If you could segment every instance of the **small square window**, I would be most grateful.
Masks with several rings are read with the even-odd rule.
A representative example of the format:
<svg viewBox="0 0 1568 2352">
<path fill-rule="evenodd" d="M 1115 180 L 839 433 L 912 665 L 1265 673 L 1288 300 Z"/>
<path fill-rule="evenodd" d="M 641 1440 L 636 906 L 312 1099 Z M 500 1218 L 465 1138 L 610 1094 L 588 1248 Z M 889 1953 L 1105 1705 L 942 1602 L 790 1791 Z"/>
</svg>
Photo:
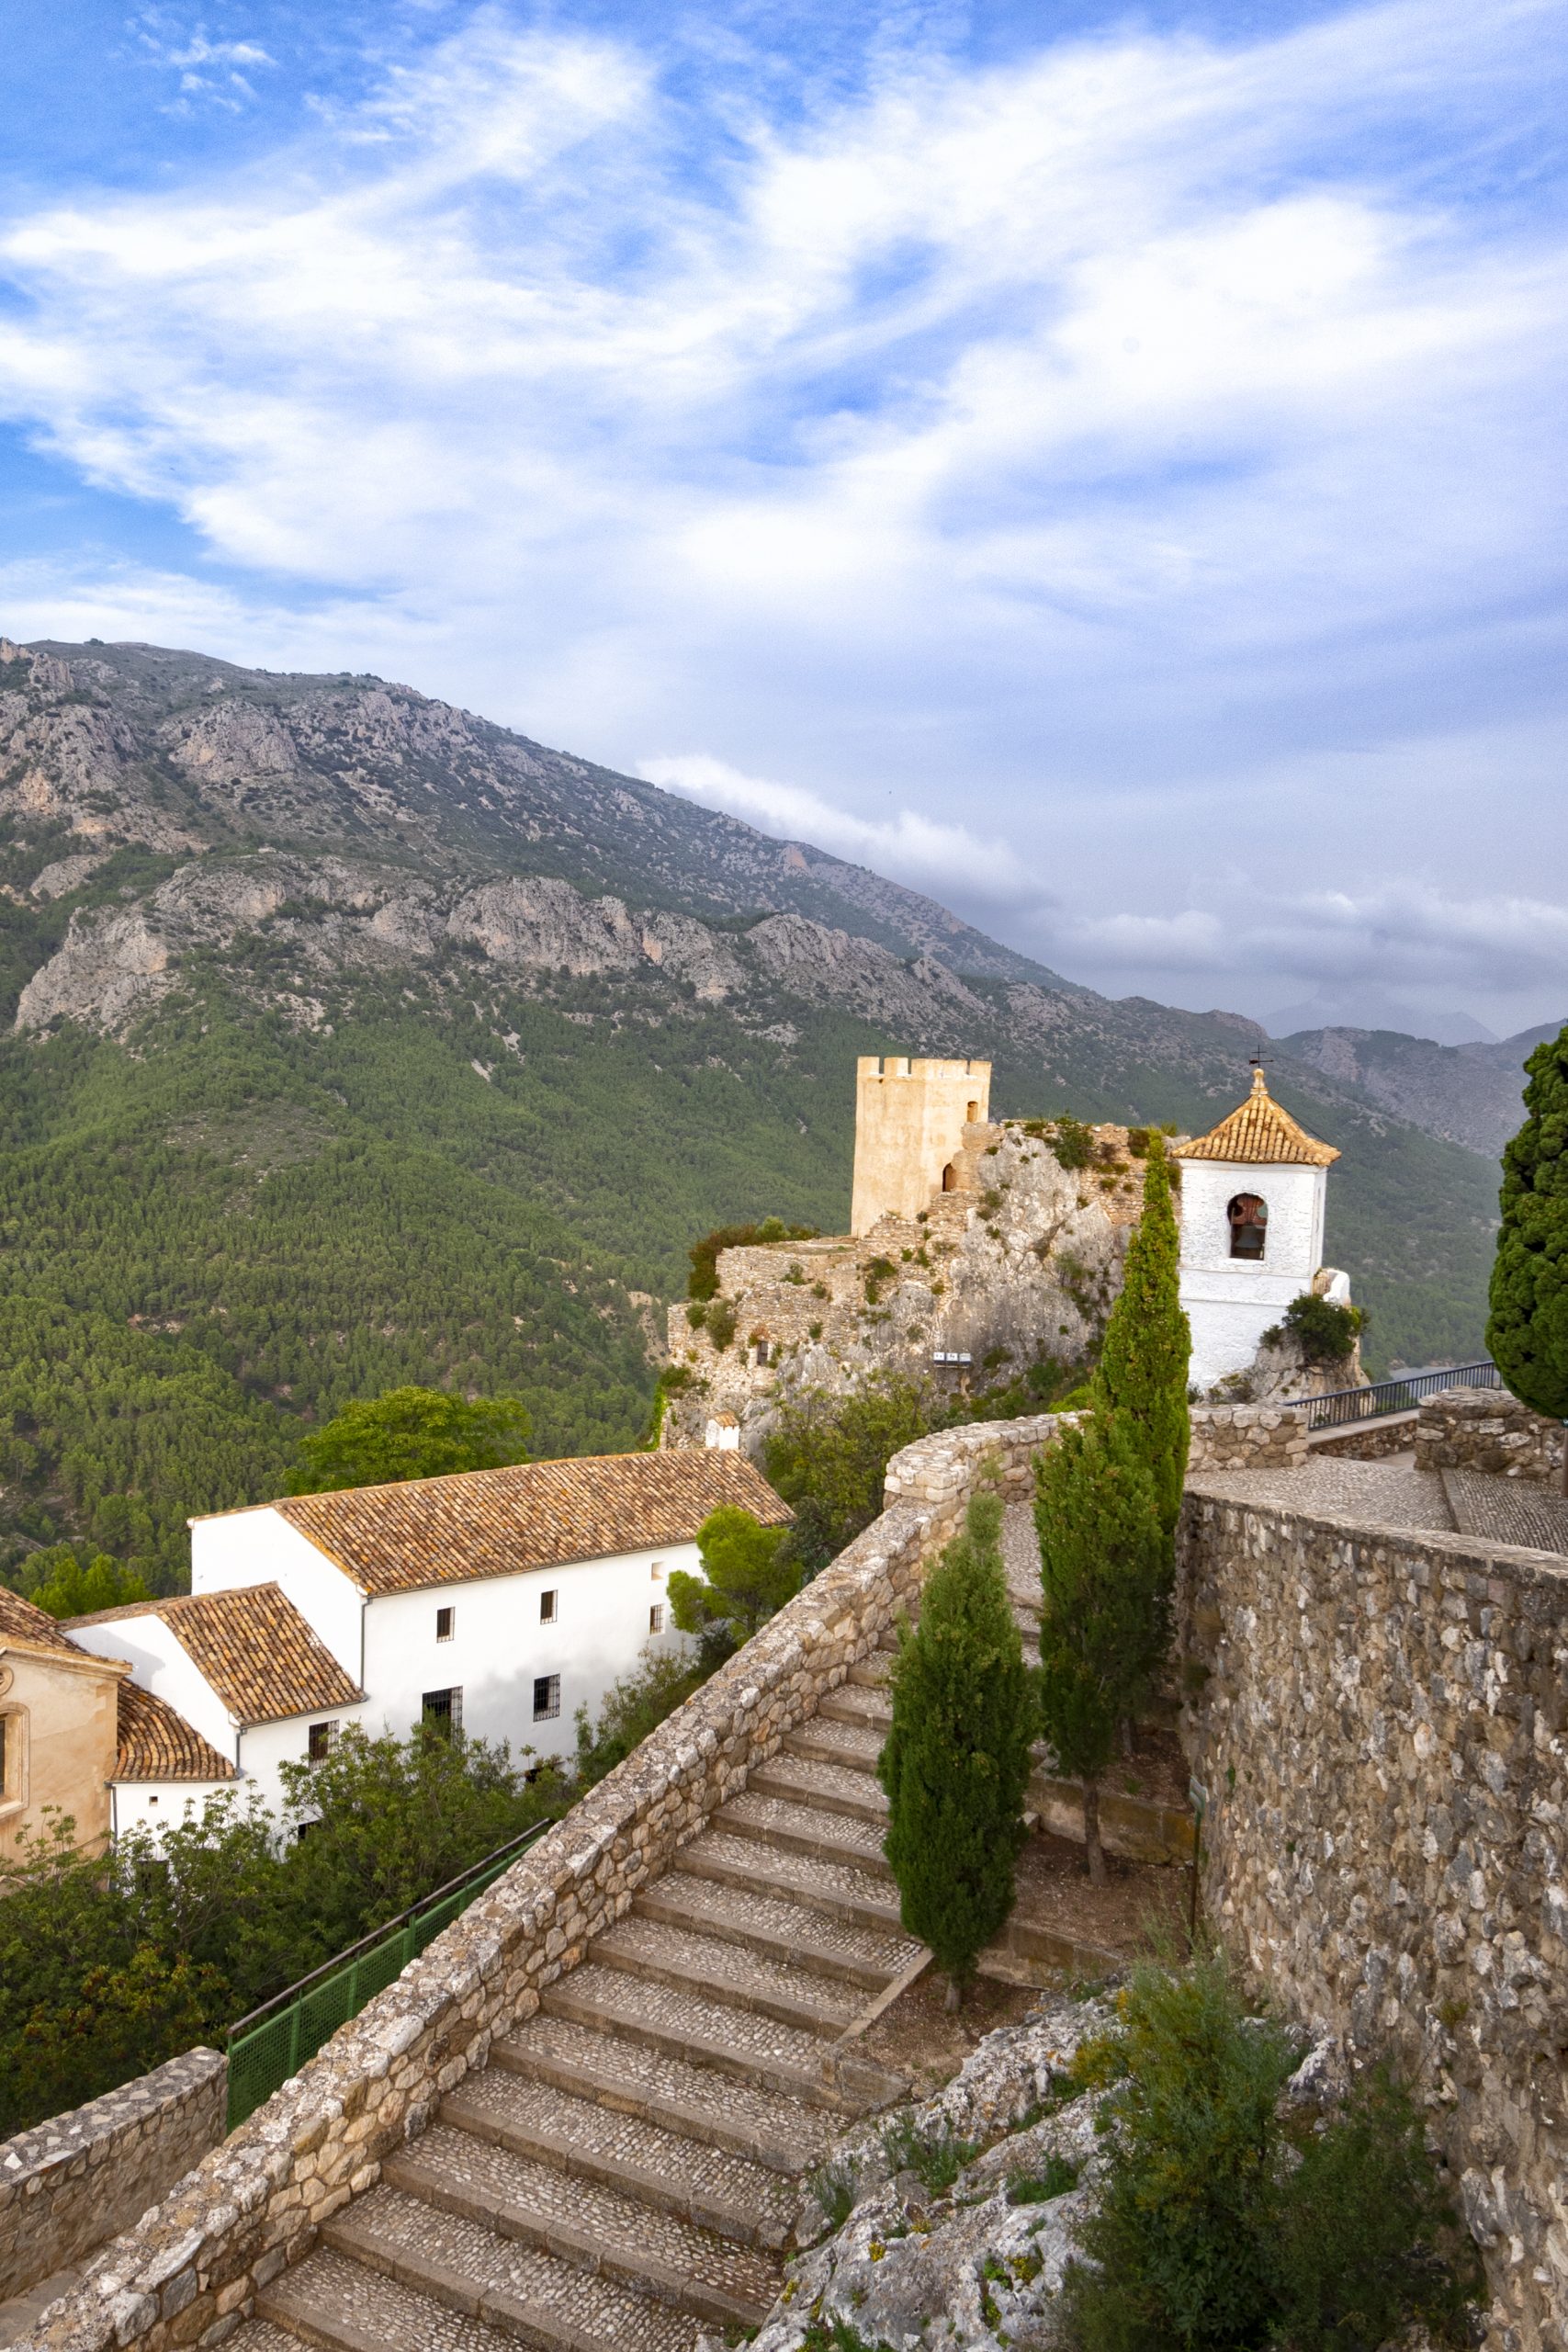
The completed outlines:
<svg viewBox="0 0 1568 2352">
<path fill-rule="evenodd" d="M 558 1592 L 553 1589 L 541 1592 L 539 1599 L 539 1620 L 542 1624 L 557 1622 Z"/>
<path fill-rule="evenodd" d="M 664 1622 L 665 1612 L 663 1604 L 655 1604 L 650 1606 L 649 1615 L 649 1632 L 650 1636 L 661 1635 L 664 1630 Z"/>
<path fill-rule="evenodd" d="M 558 1717 L 560 1711 L 560 1677 L 556 1675 L 535 1678 L 533 1714 L 536 1721 Z"/>
<path fill-rule="evenodd" d="M 663 1562 L 655 1561 L 651 1566 L 650 1574 L 652 1581 L 663 1581 L 665 1573 Z"/>
<path fill-rule="evenodd" d="M 446 1736 L 462 1730 L 462 1690 L 459 1686 L 445 1690 L 427 1692 L 422 1695 L 422 1719 L 431 1729 Z"/>
<path fill-rule="evenodd" d="M 327 1759 L 336 1743 L 340 1726 L 336 1720 L 315 1723 L 310 1725 L 308 1733 L 308 1760 L 313 1765 Z"/>
<path fill-rule="evenodd" d="M 438 1643 L 453 1640 L 455 1632 L 455 1607 L 448 1606 L 437 1608 L 435 1637 Z"/>
</svg>

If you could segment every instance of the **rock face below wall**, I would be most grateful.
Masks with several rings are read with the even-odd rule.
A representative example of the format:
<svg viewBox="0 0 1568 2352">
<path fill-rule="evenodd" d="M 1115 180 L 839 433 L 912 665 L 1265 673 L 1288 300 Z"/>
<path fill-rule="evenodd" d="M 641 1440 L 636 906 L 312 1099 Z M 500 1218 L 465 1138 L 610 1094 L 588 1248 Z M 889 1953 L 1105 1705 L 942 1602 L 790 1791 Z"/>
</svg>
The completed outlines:
<svg viewBox="0 0 1568 2352">
<path fill-rule="evenodd" d="M 1282 2001 L 1362 2061 L 1392 2051 L 1417 2080 L 1445 2143 L 1506 2325 L 1495 2339 L 1500 2352 L 1561 2352 L 1568 2304 L 1568 2126 L 1564 2126 L 1564 1987 L 1568 1983 L 1568 1571 L 1562 1560 L 1441 1533 L 1359 1527 L 1352 1517 L 1292 1505 L 1290 1476 L 1263 1481 L 1245 1504 L 1195 1478 L 1183 1509 L 1178 1606 L 1189 1752 L 1213 1801 L 1205 1829 L 1207 1897 L 1215 1924 Z"/>
<path fill-rule="evenodd" d="M 748 1451 L 761 1442 L 781 1398 L 807 1387 L 847 1396 L 877 1372 L 894 1372 L 955 1390 L 999 1385 L 1044 1356 L 1070 1367 L 1093 1355 L 1120 1281 L 1127 1241 L 1141 1212 L 1142 1163 L 1128 1153 L 1128 1129 L 1107 1125 L 1089 1130 L 1095 1157 L 1085 1169 L 1063 1167 L 1043 1122 L 974 1123 L 953 1166 L 958 1189 L 935 1194 L 918 1218 L 884 1217 L 867 1236 L 731 1249 L 718 1257 L 719 1300 L 734 1325 L 716 1345 L 711 1307 L 696 1329 L 681 1303 L 670 1310 L 669 1356 L 690 1384 L 672 1399 L 663 1430 L 667 1445 L 701 1445 L 716 1418 L 734 1423 Z M 963 1367 L 932 1365 L 936 1354 L 968 1355 Z"/>
</svg>

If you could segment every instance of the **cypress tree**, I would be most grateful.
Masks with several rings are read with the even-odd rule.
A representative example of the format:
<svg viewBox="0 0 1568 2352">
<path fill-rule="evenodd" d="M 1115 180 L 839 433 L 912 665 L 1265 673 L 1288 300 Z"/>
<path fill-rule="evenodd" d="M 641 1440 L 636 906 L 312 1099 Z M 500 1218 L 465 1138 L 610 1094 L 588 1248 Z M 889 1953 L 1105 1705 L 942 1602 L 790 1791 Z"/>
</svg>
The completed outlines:
<svg viewBox="0 0 1568 2352">
<path fill-rule="evenodd" d="M 1486 1344 L 1510 1392 L 1537 1412 L 1568 1420 L 1568 1031 L 1566 1026 L 1555 1039 L 1538 1046 L 1524 1064 L 1529 1077 L 1524 1092 L 1526 1123 L 1505 1148 L 1500 1204 L 1502 1219 L 1491 1283 Z M 1564 1447 L 1563 1487 L 1568 1493 L 1568 1450 Z"/>
<path fill-rule="evenodd" d="M 1158 1512 L 1168 1543 L 1173 1541 L 1180 1507 L 1190 1435 L 1188 1386 L 1190 1338 L 1189 1320 L 1179 1303 L 1179 1239 L 1172 1196 L 1171 1170 L 1161 1135 L 1150 1135 L 1144 1181 L 1142 1218 L 1129 1244 L 1122 1284 L 1108 1321 L 1093 1393 L 1107 1408 L 1130 1418 L 1154 1479 Z"/>
<path fill-rule="evenodd" d="M 892 1680 L 893 1721 L 877 1770 L 890 1804 L 885 1851 L 899 1888 L 902 1925 L 929 1947 L 950 1981 L 949 2006 L 956 2006 L 972 1976 L 978 1953 L 1004 1927 L 1015 1899 L 1014 1862 L 1024 1834 L 1021 1817 L 1035 1723 L 1030 1679 L 1009 1599 L 1000 1550 L 1001 1504 L 995 1493 L 982 1492 L 970 1502 L 964 1532 L 949 1544 L 923 1590 L 918 1629 L 902 1633 Z"/>
<path fill-rule="evenodd" d="M 1164 1646 L 1168 1552 L 1154 1482 L 1135 1426 L 1128 1417 L 1097 1407 L 1078 1428 L 1066 1429 L 1038 1462 L 1035 1514 L 1040 1541 L 1043 1595 L 1040 1698 L 1041 1724 L 1064 1774 L 1083 1783 L 1087 1869 L 1092 1883 L 1105 1883 L 1105 1869 L 1099 1827 L 1100 1784 L 1111 1757 L 1118 1726 L 1135 1713 Z"/>
</svg>

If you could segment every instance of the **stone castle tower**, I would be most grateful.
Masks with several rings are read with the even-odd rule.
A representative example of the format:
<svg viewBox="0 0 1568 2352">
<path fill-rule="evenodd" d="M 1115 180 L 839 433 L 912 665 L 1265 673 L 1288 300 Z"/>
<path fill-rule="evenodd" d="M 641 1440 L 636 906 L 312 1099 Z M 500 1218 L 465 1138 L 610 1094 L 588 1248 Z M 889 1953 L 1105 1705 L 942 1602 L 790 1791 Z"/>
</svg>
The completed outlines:
<svg viewBox="0 0 1568 2352">
<path fill-rule="evenodd" d="M 927 1207 L 932 1193 L 957 1189 L 957 1164 L 964 1144 L 964 1127 L 987 1122 L 991 1064 L 980 1060 L 863 1057 L 857 1061 L 856 1131 L 850 1233 L 856 1238 L 867 1235 L 884 1216 L 910 1219 Z"/>
</svg>

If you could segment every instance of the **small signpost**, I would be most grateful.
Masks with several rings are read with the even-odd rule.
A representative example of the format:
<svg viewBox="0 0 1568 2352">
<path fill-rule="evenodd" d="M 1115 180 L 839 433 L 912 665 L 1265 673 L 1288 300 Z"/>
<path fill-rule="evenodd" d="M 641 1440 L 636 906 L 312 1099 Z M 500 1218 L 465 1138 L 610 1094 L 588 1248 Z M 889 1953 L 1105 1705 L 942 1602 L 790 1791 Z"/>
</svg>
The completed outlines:
<svg viewBox="0 0 1568 2352">
<path fill-rule="evenodd" d="M 1202 1830 L 1209 1802 L 1208 1791 L 1204 1783 L 1194 1777 L 1190 1780 L 1189 1794 L 1195 1819 L 1195 1832 L 1189 1908 L 1189 1938 L 1190 1951 L 1195 1942 Z"/>
</svg>

